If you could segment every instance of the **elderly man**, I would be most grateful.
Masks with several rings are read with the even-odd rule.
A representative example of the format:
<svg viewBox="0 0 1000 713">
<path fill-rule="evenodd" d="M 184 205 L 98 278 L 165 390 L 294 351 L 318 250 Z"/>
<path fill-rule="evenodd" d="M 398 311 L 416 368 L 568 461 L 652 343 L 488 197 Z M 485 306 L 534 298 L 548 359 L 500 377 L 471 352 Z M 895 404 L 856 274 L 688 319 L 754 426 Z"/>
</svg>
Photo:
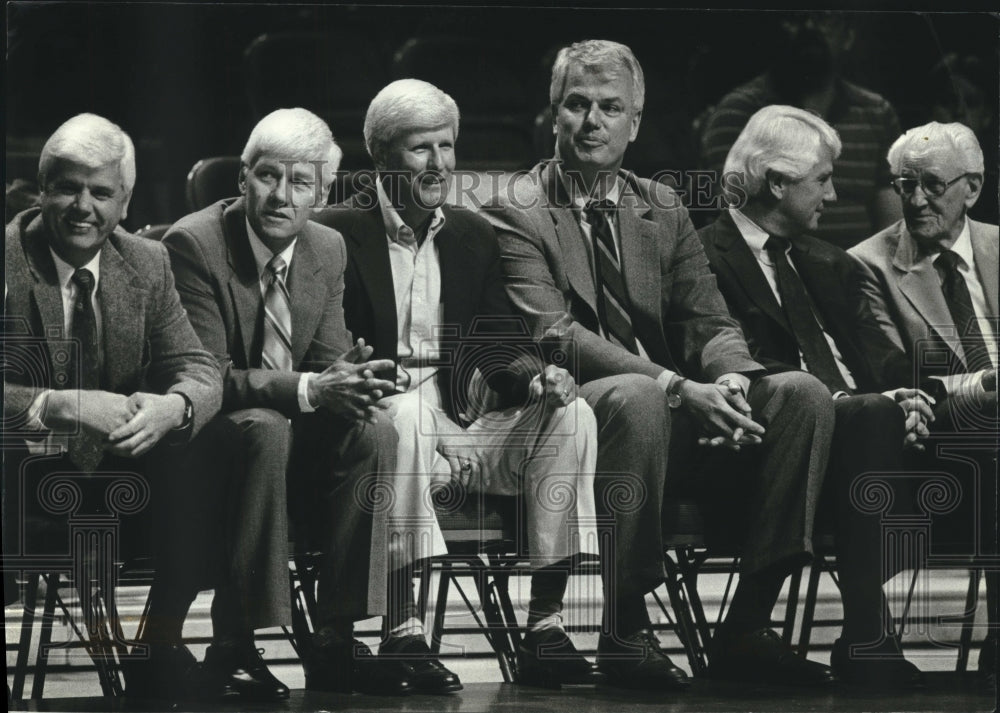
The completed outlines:
<svg viewBox="0 0 1000 713">
<path fill-rule="evenodd" d="M 23 432 L 26 444 L 5 450 L 5 531 L 7 553 L 14 549 L 22 516 L 46 516 L 34 493 L 16 491 L 40 472 L 80 474 L 81 493 L 101 482 L 90 474 L 145 473 L 151 477 L 157 511 L 166 504 L 159 491 L 174 475 L 174 465 L 184 458 L 183 449 L 163 448 L 169 444 L 187 444 L 219 410 L 222 389 L 216 364 L 189 324 L 175 289 L 166 250 L 157 243 L 130 235 L 117 226 L 125 218 L 136 175 L 133 142 L 120 128 L 102 117 L 82 113 L 62 124 L 43 146 L 39 167 L 41 205 L 17 215 L 6 230 L 5 363 L 16 364 L 32 356 L 34 370 L 5 369 L 4 427 L 8 436 Z M 157 588 L 184 574 L 199 545 L 170 547 L 158 551 Z M 150 660 L 186 670 L 193 660 L 186 651 L 155 649 Z M 94 508 L 98 504 L 83 500 L 80 508 Z M 33 343 L 34 351 L 18 353 Z"/>
<path fill-rule="evenodd" d="M 319 587 L 319 616 L 350 622 L 367 616 L 367 581 L 354 573 L 367 562 L 371 519 L 353 498 L 358 477 L 391 467 L 396 438 L 391 426 L 373 412 L 373 402 L 393 384 L 374 378 L 373 372 L 391 367 L 391 361 L 365 362 L 372 349 L 359 343 L 352 348 L 342 309 L 345 250 L 341 235 L 309 220 L 324 204 L 342 155 L 326 123 L 305 109 L 280 109 L 263 118 L 253 129 L 242 154 L 237 184 L 242 197 L 223 200 L 178 221 L 164 237 L 183 304 L 203 344 L 218 359 L 223 375 L 223 404 L 216 436 L 192 457 L 188 480 L 194 488 L 209 482 L 222 484 L 201 498 L 222 511 L 217 516 L 227 556 L 218 580 L 212 610 L 214 639 L 206 654 L 206 669 L 218 695 L 268 701 L 288 697 L 288 689 L 269 673 L 253 643 L 253 629 L 289 624 L 286 505 L 286 473 L 296 515 L 315 515 L 315 528 L 303 527 L 299 536 L 317 528 L 324 556 Z M 340 665 L 323 684 L 333 690 L 373 689 L 377 684 L 367 656 L 354 661 L 355 643 L 348 637 L 338 649 Z M 230 474 L 227 481 L 207 475 L 221 470 Z"/>
<path fill-rule="evenodd" d="M 983 153 L 973 132 L 963 124 L 932 123 L 909 130 L 895 141 L 887 154 L 893 185 L 901 200 L 904 219 L 859 244 L 850 251 L 870 268 L 875 277 L 864 284 L 874 311 L 887 335 L 910 356 L 918 373 L 933 379 L 937 386 L 936 420 L 932 429 L 933 448 L 927 448 L 914 467 L 949 472 L 962 476 L 963 505 L 947 527 L 941 520 L 938 529 L 953 529 L 953 525 L 965 525 L 967 531 L 945 533 L 951 539 L 979 540 L 974 552 L 995 555 L 997 542 L 995 501 L 997 485 L 996 446 L 998 435 L 997 412 L 998 227 L 968 219 L 967 212 L 981 196 L 984 165 Z M 1000 572 L 987 571 L 987 603 L 991 628 L 980 655 L 979 670 L 994 677 L 997 660 L 997 613 Z M 943 447 L 961 448 L 965 463 L 975 463 L 974 473 L 967 474 L 953 456 L 947 459 Z M 981 522 L 979 532 L 970 531 L 968 523 Z"/>
<path fill-rule="evenodd" d="M 376 517 L 374 564 L 389 561 L 388 637 L 380 648 L 407 670 L 418 690 L 442 694 L 462 687 L 456 676 L 431 657 L 413 599 L 412 562 L 447 552 L 429 494 L 448 482 L 473 492 L 524 496 L 529 550 L 533 566 L 527 633 L 519 668 L 519 682 L 558 686 L 559 681 L 594 682 L 594 668 L 576 651 L 562 628 L 560 613 L 572 556 L 597 552 L 593 490 L 597 430 L 590 407 L 576 397 L 575 379 L 564 369 L 541 363 L 537 347 L 511 312 L 501 275 L 499 251 L 493 230 L 483 218 L 465 209 L 444 204 L 454 169 L 459 110 L 450 96 L 426 82 L 410 79 L 388 84 L 371 102 L 365 119 L 364 138 L 378 172 L 374 184 L 345 204 L 328 209 L 319 220 L 342 232 L 349 244 L 345 304 L 348 327 L 374 347 L 376 356 L 396 359 L 397 367 L 387 373 L 396 388 L 380 402 L 400 434 L 396 472 L 382 475 L 395 496 L 390 507 Z"/>
<path fill-rule="evenodd" d="M 839 581 L 844 610 L 844 627 L 831 661 L 835 673 L 844 681 L 883 685 L 911 685 L 919 682 L 919 672 L 904 659 L 882 616 L 885 605 L 880 582 L 896 572 L 883 570 L 881 518 L 861 512 L 851 499 L 856 477 L 869 472 L 899 472 L 902 468 L 902 444 L 927 435 L 925 421 L 934 420 L 930 405 L 916 389 L 896 388 L 913 380 L 908 357 L 883 333 L 859 285 L 868 271 L 846 252 L 812 236 L 825 206 L 836 199 L 832 169 L 842 146 L 836 131 L 818 116 L 792 106 L 771 105 L 754 114 L 733 145 L 725 164 L 725 173 L 740 181 L 742 201 L 733 205 L 714 223 L 698 232 L 732 314 L 738 318 L 753 354 L 772 374 L 802 368 L 818 377 L 833 395 L 836 421 L 823 510 L 836 535 Z M 851 658 L 849 647 L 858 645 L 866 654 Z"/>
<path fill-rule="evenodd" d="M 706 505 L 717 505 L 722 492 L 734 495 L 744 524 L 741 579 L 727 617 L 717 634 L 712 659 L 714 676 L 802 684 L 825 684 L 832 680 L 829 668 L 795 656 L 766 624 L 785 577 L 810 557 L 813 513 L 826 465 L 833 417 L 830 395 L 817 379 L 800 371 L 762 377 L 763 367 L 752 359 L 737 323 L 730 317 L 688 215 L 673 191 L 620 170 L 624 152 L 639 130 L 644 94 L 642 70 L 629 48 L 609 41 L 586 41 L 561 50 L 555 63 L 550 87 L 557 157 L 516 178 L 486 211 L 498 231 L 508 293 L 537 337 L 555 332 L 571 345 L 583 396 L 595 411 L 599 432 L 596 498 L 600 514 L 614 519 L 613 543 L 602 550 L 606 607 L 604 631 L 598 644 L 598 663 L 613 685 L 648 688 L 682 687 L 687 676 L 667 659 L 651 631 L 644 595 L 663 581 L 661 511 L 669 444 L 671 488 L 702 465 Z M 708 469 L 707 448 L 696 455 L 693 444 L 731 448 L 739 462 Z M 624 505 L 618 495 L 624 487 L 633 494 Z"/>
</svg>

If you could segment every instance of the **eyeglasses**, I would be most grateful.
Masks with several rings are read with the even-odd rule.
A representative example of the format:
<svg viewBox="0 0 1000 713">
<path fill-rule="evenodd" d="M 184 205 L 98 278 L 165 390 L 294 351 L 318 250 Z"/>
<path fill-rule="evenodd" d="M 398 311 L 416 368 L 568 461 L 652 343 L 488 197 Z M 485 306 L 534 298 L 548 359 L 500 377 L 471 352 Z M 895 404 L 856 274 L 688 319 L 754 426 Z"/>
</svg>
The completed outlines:
<svg viewBox="0 0 1000 713">
<path fill-rule="evenodd" d="M 949 181 L 944 181 L 938 178 L 931 176 L 917 178 L 897 177 L 891 180 L 890 183 L 897 194 L 906 197 L 911 196 L 919 185 L 925 195 L 934 198 L 942 196 L 951 186 L 970 174 L 964 173 Z"/>
</svg>

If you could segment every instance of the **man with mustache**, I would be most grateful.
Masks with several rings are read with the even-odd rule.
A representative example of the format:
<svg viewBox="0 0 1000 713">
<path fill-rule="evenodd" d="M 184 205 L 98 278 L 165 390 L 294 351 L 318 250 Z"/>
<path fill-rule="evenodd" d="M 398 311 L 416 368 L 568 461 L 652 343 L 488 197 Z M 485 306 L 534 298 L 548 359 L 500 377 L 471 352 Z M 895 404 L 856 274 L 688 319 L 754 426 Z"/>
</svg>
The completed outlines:
<svg viewBox="0 0 1000 713">
<path fill-rule="evenodd" d="M 998 226 L 971 220 L 966 213 L 981 198 L 996 201 L 996 195 L 982 196 L 984 156 L 974 132 L 963 124 L 934 122 L 908 130 L 890 148 L 887 159 L 904 218 L 849 251 L 869 267 L 874 277 L 862 285 L 885 332 L 911 359 L 916 372 L 937 384 L 935 418 L 927 451 L 913 455 L 915 470 L 943 470 L 961 478 L 962 503 L 948 518 L 935 518 L 934 541 L 944 546 L 960 543 L 960 552 L 970 553 L 969 542 L 975 542 L 974 554 L 995 555 L 997 544 L 996 515 L 998 418 L 997 413 L 998 257 Z M 987 608 L 990 627 L 979 657 L 979 672 L 995 679 L 997 660 L 997 626 L 1000 571 L 986 571 Z M 971 523 L 980 522 L 978 531 Z"/>
<path fill-rule="evenodd" d="M 913 381 L 909 358 L 883 333 L 858 285 L 868 271 L 842 250 L 812 236 L 825 206 L 837 199 L 832 176 L 842 143 L 833 128 L 814 114 L 792 106 L 772 105 L 755 112 L 737 139 L 725 163 L 725 173 L 740 177 L 745 200 L 732 204 L 715 223 L 698 231 L 731 313 L 739 319 L 753 355 L 773 373 L 805 368 L 827 386 L 833 398 L 836 423 L 820 518 L 835 533 L 839 580 L 845 623 L 830 662 L 841 680 L 884 686 L 905 686 L 920 683 L 920 672 L 904 659 L 889 623 L 882 618 L 885 603 L 880 582 L 896 573 L 883 569 L 881 516 L 862 512 L 851 499 L 856 478 L 866 473 L 899 473 L 902 469 L 903 446 L 927 435 L 926 422 L 933 420 L 928 396 L 911 388 L 898 388 Z M 854 645 L 863 653 L 851 656 Z"/>
<path fill-rule="evenodd" d="M 214 635 L 205 663 L 210 685 L 206 696 L 271 701 L 289 697 L 288 689 L 269 672 L 253 642 L 253 629 L 290 624 L 287 551 L 286 478 L 293 511 L 300 519 L 297 540 L 314 533 L 323 552 L 317 603 L 323 612 L 334 611 L 347 625 L 368 615 L 367 579 L 355 573 L 368 559 L 371 518 L 355 497 L 357 479 L 392 465 L 396 434 L 372 405 L 391 384 L 373 374 L 392 365 L 391 361 L 366 361 L 372 350 L 360 341 L 352 347 L 342 307 L 346 256 L 341 235 L 309 220 L 324 204 L 342 155 L 325 121 L 302 108 L 276 110 L 259 121 L 246 142 L 236 183 L 242 196 L 218 202 L 177 222 L 165 236 L 181 300 L 202 343 L 217 358 L 223 375 L 223 403 L 215 437 L 193 454 L 186 480 L 195 494 L 188 499 L 208 503 L 225 549 L 224 565 L 216 576 L 212 616 Z M 348 637 L 337 645 L 340 665 L 325 685 L 340 691 L 386 689 L 360 643 Z M 176 606 L 188 606 L 190 591 L 175 594 Z M 228 479 L 208 478 L 216 470 L 230 474 Z M 207 484 L 221 482 L 219 488 L 209 491 Z"/>
<path fill-rule="evenodd" d="M 834 413 L 828 391 L 813 376 L 799 372 L 763 376 L 764 368 L 751 357 L 738 325 L 729 315 L 687 212 L 671 189 L 621 170 L 624 152 L 639 130 L 644 98 L 643 71 L 628 46 L 593 39 L 562 49 L 554 65 L 550 89 L 557 157 L 518 177 L 483 210 L 497 229 L 508 293 L 538 339 L 554 333 L 570 344 L 581 392 L 598 419 L 597 503 L 599 516 L 614 518 L 613 543 L 602 549 L 606 608 L 604 631 L 598 645 L 598 664 L 613 686 L 665 689 L 684 687 L 688 677 L 665 656 L 652 632 L 644 595 L 663 581 L 661 507 L 665 489 L 672 494 L 687 486 L 703 492 L 708 516 L 721 501 L 738 501 L 741 506 L 719 525 L 736 525 L 742 541 L 741 577 L 728 615 L 716 634 L 712 662 L 714 676 L 800 685 L 824 685 L 834 680 L 829 668 L 794 655 L 767 624 L 785 577 L 810 558 L 813 515 L 828 455 Z M 619 507 L 612 494 L 625 483 L 639 494 L 627 507 Z"/>
</svg>

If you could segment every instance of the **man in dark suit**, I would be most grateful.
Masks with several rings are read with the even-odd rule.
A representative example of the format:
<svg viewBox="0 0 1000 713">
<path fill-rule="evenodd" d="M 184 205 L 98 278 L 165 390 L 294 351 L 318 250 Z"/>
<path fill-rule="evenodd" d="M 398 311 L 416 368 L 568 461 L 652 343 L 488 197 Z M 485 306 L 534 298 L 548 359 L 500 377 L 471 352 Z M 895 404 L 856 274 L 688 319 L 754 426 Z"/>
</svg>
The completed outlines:
<svg viewBox="0 0 1000 713">
<path fill-rule="evenodd" d="M 859 510 L 851 496 L 861 474 L 901 472 L 904 434 L 908 443 L 927 435 L 925 421 L 933 420 L 931 408 L 918 391 L 899 387 L 913 380 L 909 359 L 881 330 L 859 286 L 866 269 L 844 251 L 808 234 L 815 229 L 825 205 L 836 199 L 832 181 L 833 163 L 842 147 L 837 133 L 819 117 L 796 107 L 773 105 L 756 112 L 735 142 L 724 167 L 727 174 L 742 177 L 743 201 L 698 233 L 731 313 L 739 320 L 753 356 L 773 374 L 802 368 L 820 378 L 834 398 L 836 422 L 824 498 L 836 538 L 839 580 L 844 610 L 844 630 L 834 649 L 831 665 L 841 680 L 890 686 L 919 683 L 919 672 L 905 660 L 882 615 L 885 607 L 880 583 L 896 572 L 883 570 L 882 526 L 879 516 Z M 866 655 L 850 656 L 852 645 L 866 649 Z"/>
<path fill-rule="evenodd" d="M 825 684 L 832 680 L 829 668 L 793 655 L 767 624 L 785 576 L 809 558 L 815 502 L 826 466 L 833 415 L 828 394 L 819 382 L 803 372 L 761 376 L 764 368 L 752 359 L 736 322 L 731 319 L 685 209 L 673 191 L 620 170 L 624 152 L 639 130 L 644 91 L 641 69 L 629 48 L 609 41 L 586 41 L 562 50 L 554 66 L 551 89 L 558 161 L 542 163 L 527 175 L 519 176 L 484 211 L 497 228 L 508 294 L 537 337 L 552 333 L 571 343 L 582 394 L 597 415 L 599 434 L 596 499 L 600 513 L 614 518 L 614 547 L 603 548 L 606 629 L 598 645 L 598 663 L 616 685 L 656 688 L 682 686 L 686 677 L 660 650 L 649 623 L 643 595 L 662 581 L 661 509 L 669 445 L 671 489 L 694 474 L 693 444 L 741 449 L 738 464 L 706 471 L 696 484 L 717 495 L 729 491 L 742 500 L 745 529 L 740 582 L 726 620 L 714 638 L 713 672 L 716 676 L 804 684 Z M 617 508 L 613 493 L 625 483 L 638 495 L 628 508 Z"/>
<path fill-rule="evenodd" d="M 392 465 L 396 434 L 373 410 L 373 403 L 391 383 L 373 377 L 373 372 L 393 366 L 390 361 L 365 362 L 372 349 L 359 342 L 354 348 L 344 324 L 342 302 L 345 249 L 340 235 L 310 221 L 329 191 L 341 154 L 325 122 L 302 108 L 273 111 L 256 125 L 242 154 L 238 182 L 241 198 L 224 200 L 178 221 L 165 236 L 181 300 L 202 343 L 219 360 L 223 379 L 223 402 L 216 439 L 192 456 L 188 488 L 211 480 L 203 474 L 220 468 L 231 474 L 224 491 L 205 492 L 200 499 L 228 509 L 221 521 L 227 557 L 212 607 L 214 639 L 206 655 L 206 666 L 221 695 L 270 700 L 287 697 L 288 689 L 270 674 L 253 644 L 253 629 L 290 623 L 287 562 L 286 472 L 294 511 L 303 522 L 298 538 L 316 529 L 324 555 L 319 588 L 319 618 L 341 621 L 349 636 L 338 645 L 340 666 L 325 686 L 338 690 L 372 687 L 371 670 L 353 663 L 352 621 L 369 616 L 366 579 L 354 573 L 367 559 L 371 517 L 354 498 L 356 479 Z"/>
<path fill-rule="evenodd" d="M 399 434 L 396 471 L 381 476 L 394 495 L 385 510 L 377 514 L 373 561 L 389 561 L 388 636 L 379 650 L 402 662 L 418 689 L 440 694 L 461 688 L 458 678 L 431 657 L 413 599 L 412 562 L 447 552 L 430 495 L 442 486 L 501 495 L 523 495 L 528 548 L 533 568 L 525 651 L 544 646 L 548 660 L 521 654 L 518 681 L 556 685 L 550 665 L 579 683 L 594 682 L 594 669 L 572 646 L 561 625 L 561 609 L 571 558 L 583 552 L 597 553 L 592 481 L 596 455 L 596 428 L 590 407 L 576 397 L 575 382 L 566 370 L 544 365 L 537 347 L 513 316 L 501 278 L 499 251 L 493 229 L 480 215 L 445 203 L 454 168 L 460 113 L 452 97 L 426 82 L 410 79 L 389 83 L 371 102 L 365 120 L 365 142 L 378 171 L 374 183 L 346 203 L 326 210 L 319 220 L 343 233 L 347 242 L 349 261 L 344 302 L 348 327 L 374 347 L 375 356 L 396 360 L 397 366 L 386 375 L 396 386 L 381 402 Z M 494 391 L 487 399 L 484 384 Z"/>
<path fill-rule="evenodd" d="M 962 550 L 968 554 L 969 541 L 975 542 L 973 553 L 995 556 L 997 549 L 997 475 L 996 446 L 998 438 L 997 395 L 997 337 L 1000 324 L 998 289 L 1000 238 L 998 227 L 968 219 L 967 212 L 981 197 L 984 167 L 983 152 L 973 132 L 963 124 L 932 123 L 906 131 L 890 148 L 887 158 L 905 218 L 854 247 L 849 251 L 871 269 L 864 288 L 884 332 L 912 358 L 915 372 L 937 383 L 936 419 L 931 429 L 931 445 L 923 454 L 916 454 L 915 468 L 948 472 L 961 477 L 963 502 L 949 518 L 936 518 L 935 540 L 965 541 Z M 990 627 L 979 658 L 979 671 L 995 678 L 1000 571 L 986 572 L 987 605 Z M 955 457 L 961 451 L 965 471 Z M 974 464 L 976 472 L 968 473 L 968 464 Z"/>
<path fill-rule="evenodd" d="M 149 495 L 134 480 L 141 475 L 152 486 L 157 517 L 168 516 L 158 489 L 174 475 L 174 465 L 185 457 L 185 449 L 163 448 L 171 444 L 186 444 L 215 416 L 221 400 L 221 384 L 215 360 L 204 350 L 187 319 L 175 289 L 166 251 L 161 245 L 126 233 L 117 225 L 125 217 L 136 176 L 133 142 L 118 126 L 94 114 L 80 114 L 60 126 L 43 147 L 39 168 L 41 205 L 17 215 L 6 229 L 5 363 L 31 367 L 5 370 L 4 426 L 6 437 L 23 436 L 23 440 L 5 451 L 5 552 L 25 551 L 22 515 L 53 521 L 50 509 L 59 503 L 34 490 L 17 491 L 22 483 L 35 485 L 37 475 L 69 473 L 81 512 L 107 512 L 116 498 L 93 490 L 108 474 L 122 476 L 110 482 L 132 489 L 139 502 Z M 174 547 L 159 550 L 156 587 L 184 574 L 197 549 Z M 121 542 L 122 552 L 128 552 L 131 542 Z"/>
</svg>

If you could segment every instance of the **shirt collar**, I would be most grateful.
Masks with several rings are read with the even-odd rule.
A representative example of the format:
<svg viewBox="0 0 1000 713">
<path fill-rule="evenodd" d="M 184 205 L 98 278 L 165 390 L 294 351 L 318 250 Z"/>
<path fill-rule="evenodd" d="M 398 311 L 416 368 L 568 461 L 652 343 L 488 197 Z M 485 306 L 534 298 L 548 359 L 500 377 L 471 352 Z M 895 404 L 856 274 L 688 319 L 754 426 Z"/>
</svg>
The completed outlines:
<svg viewBox="0 0 1000 713">
<path fill-rule="evenodd" d="M 556 171 L 571 201 L 572 207 L 581 213 L 592 199 L 592 197 L 582 192 L 563 170 L 561 163 L 556 163 Z M 616 179 L 604 198 L 606 200 L 617 206 L 622 193 L 621 178 L 616 175 Z"/>
<path fill-rule="evenodd" d="M 66 289 L 69 285 L 73 275 L 77 269 L 62 259 L 49 247 L 50 254 L 52 255 L 55 265 L 59 284 L 61 289 Z M 90 261 L 81 268 L 86 269 L 92 273 L 94 280 L 94 284 L 93 293 L 96 294 L 97 289 L 100 277 L 100 250 L 97 255 Z"/>
<path fill-rule="evenodd" d="M 766 263 L 770 264 L 770 259 L 766 250 L 765 245 L 770 235 L 753 221 L 736 208 L 731 207 L 728 210 L 733 221 L 743 238 L 758 260 L 762 260 Z"/>
<path fill-rule="evenodd" d="M 413 229 L 404 222 L 385 191 L 380 177 L 376 175 L 376 188 L 379 206 L 388 239 L 392 242 L 398 243 L 415 242 Z M 428 228 L 426 239 L 430 240 L 443 226 L 446 218 L 440 206 L 435 209 Z M 411 241 L 402 240 L 402 237 L 406 236 L 408 231 Z"/>
<path fill-rule="evenodd" d="M 246 226 L 251 249 L 253 253 L 259 279 L 263 279 L 267 269 L 267 265 L 274 256 L 273 252 L 260 240 L 247 219 Z M 286 265 L 286 278 L 290 268 L 295 246 L 297 242 L 297 236 L 280 254 Z"/>
<path fill-rule="evenodd" d="M 967 267 L 971 269 L 974 265 L 974 254 L 971 241 L 971 236 L 969 222 L 965 217 L 963 227 L 958 237 L 950 249 L 958 255 Z"/>
</svg>

